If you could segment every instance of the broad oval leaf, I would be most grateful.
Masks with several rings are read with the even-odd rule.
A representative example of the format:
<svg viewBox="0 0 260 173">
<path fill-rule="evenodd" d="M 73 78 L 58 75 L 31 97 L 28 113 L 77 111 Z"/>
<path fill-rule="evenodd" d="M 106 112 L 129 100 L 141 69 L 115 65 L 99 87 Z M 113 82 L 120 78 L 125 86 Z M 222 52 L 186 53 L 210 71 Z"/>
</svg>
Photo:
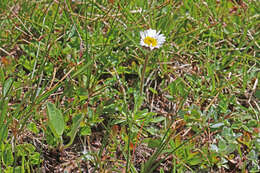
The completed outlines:
<svg viewBox="0 0 260 173">
<path fill-rule="evenodd" d="M 48 102 L 47 105 L 47 109 L 49 120 L 48 122 L 51 129 L 54 135 L 58 138 L 62 135 L 65 127 L 65 124 L 64 119 L 60 110 L 56 108 L 56 106 L 52 103 Z"/>
</svg>

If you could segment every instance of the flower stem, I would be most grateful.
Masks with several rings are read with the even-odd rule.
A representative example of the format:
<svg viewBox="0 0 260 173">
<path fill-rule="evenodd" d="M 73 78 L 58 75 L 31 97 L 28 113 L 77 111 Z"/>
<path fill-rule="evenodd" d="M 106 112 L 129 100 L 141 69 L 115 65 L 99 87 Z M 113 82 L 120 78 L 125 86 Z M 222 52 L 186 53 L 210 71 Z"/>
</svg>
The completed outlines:
<svg viewBox="0 0 260 173">
<path fill-rule="evenodd" d="M 148 54 L 145 59 L 144 65 L 142 70 L 141 79 L 140 94 L 142 95 L 143 94 L 144 80 L 146 67 L 148 62 L 149 54 Z"/>
</svg>

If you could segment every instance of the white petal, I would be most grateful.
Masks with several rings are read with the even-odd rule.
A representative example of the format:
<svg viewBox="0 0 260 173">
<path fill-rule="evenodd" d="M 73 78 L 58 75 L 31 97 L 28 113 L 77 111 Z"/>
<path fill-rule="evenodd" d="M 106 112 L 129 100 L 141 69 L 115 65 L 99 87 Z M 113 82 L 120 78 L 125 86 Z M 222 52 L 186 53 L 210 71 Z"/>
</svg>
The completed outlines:
<svg viewBox="0 0 260 173">
<path fill-rule="evenodd" d="M 150 37 L 151 37 L 155 38 L 157 34 L 156 35 L 156 30 L 150 29 L 148 31 Z"/>
<path fill-rule="evenodd" d="M 142 39 L 140 42 L 141 47 L 142 46 L 146 46 L 146 45 Z"/>
<path fill-rule="evenodd" d="M 149 47 L 152 51 L 154 48 L 158 48 L 162 46 L 165 41 L 166 38 L 165 37 L 162 33 L 161 35 L 159 30 L 157 33 L 157 31 L 152 29 L 147 29 L 149 30 L 141 31 L 140 34 L 141 38 L 140 43 L 141 46 Z M 156 46 L 152 46 L 152 44 L 148 45 L 149 44 L 144 43 L 144 39 L 147 37 L 151 37 L 155 39 L 156 39 L 157 43 L 157 45 Z"/>
<path fill-rule="evenodd" d="M 145 33 L 144 32 L 140 32 L 141 39 L 144 39 L 145 37 Z"/>
<path fill-rule="evenodd" d="M 148 31 L 146 31 L 148 30 L 144 31 L 144 36 L 146 37 L 148 35 Z"/>
</svg>

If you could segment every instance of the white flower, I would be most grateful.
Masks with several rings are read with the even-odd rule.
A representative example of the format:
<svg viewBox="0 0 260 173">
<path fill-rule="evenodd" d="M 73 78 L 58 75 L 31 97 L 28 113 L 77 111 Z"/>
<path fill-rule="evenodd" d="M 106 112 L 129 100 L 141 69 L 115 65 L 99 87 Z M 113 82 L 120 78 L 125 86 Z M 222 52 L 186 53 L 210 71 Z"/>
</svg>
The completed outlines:
<svg viewBox="0 0 260 173">
<path fill-rule="evenodd" d="M 165 41 L 165 37 L 162 33 L 161 35 L 159 30 L 157 33 L 156 30 L 150 29 L 149 30 L 143 31 L 140 32 L 141 39 L 140 44 L 141 46 L 145 46 L 150 48 L 152 50 L 155 48 L 160 48 Z"/>
</svg>

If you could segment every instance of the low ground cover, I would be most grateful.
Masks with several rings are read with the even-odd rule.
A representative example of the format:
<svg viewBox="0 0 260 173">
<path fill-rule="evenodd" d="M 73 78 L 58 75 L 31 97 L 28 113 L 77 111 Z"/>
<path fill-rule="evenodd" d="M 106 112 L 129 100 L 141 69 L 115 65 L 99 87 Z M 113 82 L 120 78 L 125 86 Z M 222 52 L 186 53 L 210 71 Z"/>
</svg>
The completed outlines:
<svg viewBox="0 0 260 173">
<path fill-rule="evenodd" d="M 188 172 L 259 172 L 260 126 L 259 122 L 260 108 L 260 86 L 259 82 L 260 70 L 259 14 L 260 2 L 252 0 L 226 1 L 222 0 L 188 1 L 155 1 L 79 0 L 49 1 L 1 0 L 0 5 L 0 158 L 1 172 Z"/>
</svg>

